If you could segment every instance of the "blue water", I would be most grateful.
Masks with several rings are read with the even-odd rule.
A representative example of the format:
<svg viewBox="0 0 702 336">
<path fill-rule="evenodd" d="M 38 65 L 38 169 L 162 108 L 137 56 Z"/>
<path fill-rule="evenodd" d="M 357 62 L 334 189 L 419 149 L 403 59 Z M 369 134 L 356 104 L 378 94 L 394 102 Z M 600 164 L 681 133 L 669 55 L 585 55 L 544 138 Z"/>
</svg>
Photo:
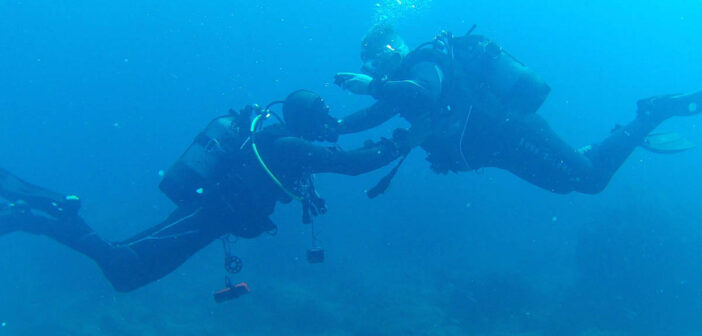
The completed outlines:
<svg viewBox="0 0 702 336">
<path fill-rule="evenodd" d="M 164 279 L 131 293 L 116 293 L 90 260 L 46 238 L 17 233 L 0 238 L 0 335 L 694 335 L 702 333 L 702 228 L 702 183 L 700 149 L 668 157 L 637 150 L 618 172 L 605 192 L 597 195 L 553 195 L 500 170 L 486 169 L 477 173 L 435 175 L 419 150 L 410 155 L 387 194 L 371 202 L 363 195 L 389 168 L 357 177 L 324 175 L 318 183 L 331 211 L 317 222 L 327 257 L 325 264 L 309 265 L 303 258 L 311 244 L 309 228 L 301 225 L 298 205 L 279 206 L 273 218 L 280 228 L 277 236 L 238 241 L 234 249 L 246 264 L 236 280 L 249 282 L 253 293 L 234 302 L 215 304 L 210 295 L 224 284 L 220 244 L 212 244 Z M 280 99 L 293 89 L 308 88 L 320 92 L 340 117 L 371 103 L 370 99 L 347 94 L 332 84 L 335 71 L 358 71 L 360 38 L 377 20 L 391 20 L 411 45 L 417 45 L 444 29 L 462 33 L 477 23 L 479 32 L 492 38 L 544 77 L 554 90 L 540 112 L 572 145 L 582 146 L 604 138 L 613 125 L 633 118 L 636 99 L 663 93 L 688 92 L 702 87 L 701 2 L 696 0 L 665 1 L 410 1 L 133 1 L 0 1 L 0 165 L 37 184 L 83 197 L 82 215 L 102 236 L 121 240 L 163 219 L 174 207 L 158 190 L 159 171 L 168 168 L 210 119 L 233 108 Z M 660 129 L 675 130 L 702 144 L 702 116 L 668 121 Z M 349 148 L 390 132 L 401 119 L 369 132 L 345 137 L 340 143 Z"/>
</svg>

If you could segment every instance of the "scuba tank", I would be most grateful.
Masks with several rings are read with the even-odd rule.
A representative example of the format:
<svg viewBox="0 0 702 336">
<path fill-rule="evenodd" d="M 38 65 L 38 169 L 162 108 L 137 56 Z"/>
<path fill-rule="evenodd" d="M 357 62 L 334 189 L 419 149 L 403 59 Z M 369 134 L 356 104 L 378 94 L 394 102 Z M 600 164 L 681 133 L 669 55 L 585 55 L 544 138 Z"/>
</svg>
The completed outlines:
<svg viewBox="0 0 702 336">
<path fill-rule="evenodd" d="M 536 112 L 545 101 L 551 90 L 548 84 L 534 71 L 526 66 L 495 43 L 483 36 L 471 34 L 476 27 L 475 24 L 465 35 L 456 37 L 447 32 L 443 32 L 430 41 L 422 44 L 406 57 L 399 73 L 399 77 L 407 76 L 414 65 L 423 62 L 434 62 L 442 71 L 445 77 L 439 103 L 441 108 L 436 110 L 431 117 L 433 130 L 431 136 L 422 145 L 428 154 L 427 160 L 432 163 L 432 169 L 439 173 L 455 172 L 471 168 L 462 149 L 472 112 L 493 119 L 499 119 L 510 113 L 528 114 Z"/>
<path fill-rule="evenodd" d="M 216 118 L 201 132 L 197 135 L 193 142 L 181 156 L 166 172 L 159 186 L 160 190 L 172 201 L 179 206 L 190 204 L 196 204 L 218 189 L 227 173 L 227 169 L 232 167 L 240 155 L 241 149 L 247 142 L 250 134 L 247 127 L 239 125 L 248 125 L 252 111 L 258 106 L 248 106 L 239 113 L 231 110 L 229 114 Z"/>
<path fill-rule="evenodd" d="M 488 92 L 495 96 L 504 106 L 514 111 L 527 114 L 536 112 L 547 98 L 551 90 L 548 84 L 535 72 L 504 50 L 496 43 L 483 36 L 469 34 L 458 38 L 451 38 L 450 42 L 453 55 L 453 63 L 458 69 L 457 79 L 469 88 L 478 92 Z"/>
</svg>

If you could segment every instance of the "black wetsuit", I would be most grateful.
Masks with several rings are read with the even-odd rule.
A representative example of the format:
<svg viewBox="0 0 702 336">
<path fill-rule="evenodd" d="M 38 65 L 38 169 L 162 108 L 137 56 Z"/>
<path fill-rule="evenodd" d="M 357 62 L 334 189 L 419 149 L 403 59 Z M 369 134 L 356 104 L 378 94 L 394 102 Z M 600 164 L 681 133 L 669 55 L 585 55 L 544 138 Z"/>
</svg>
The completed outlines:
<svg viewBox="0 0 702 336">
<path fill-rule="evenodd" d="M 535 113 L 525 113 L 512 108 L 507 108 L 494 98 L 467 92 L 449 82 L 451 69 L 431 58 L 420 60 L 415 59 L 405 63 L 400 70 L 388 80 L 375 79 L 371 84 L 371 93 L 378 101 L 373 105 L 346 117 L 340 123 L 339 132 L 344 133 L 353 133 L 372 128 L 399 114 L 417 128 L 429 127 L 428 135 L 421 145 L 426 152 L 434 170 L 441 173 L 473 170 L 485 167 L 494 167 L 507 170 L 535 185 L 556 193 L 568 193 L 574 191 L 585 193 L 598 193 L 604 189 L 615 172 L 636 147 L 641 144 L 645 136 L 659 125 L 665 118 L 641 113 L 630 123 L 613 131 L 604 141 L 579 150 L 572 147 L 559 137 L 542 117 Z"/>
<path fill-rule="evenodd" d="M 110 242 L 100 237 L 78 216 L 76 203 L 66 201 L 63 195 L 32 185 L 0 169 L 0 196 L 12 202 L 13 206 L 0 204 L 0 235 L 17 230 L 48 236 L 93 259 L 118 291 L 129 291 L 165 276 L 180 265 L 196 252 L 216 239 L 228 234 L 251 238 L 276 227 L 267 217 L 272 213 L 277 202 L 290 202 L 291 198 L 270 178 L 255 159 L 249 145 L 244 147 L 246 160 L 234 173 L 238 179 L 223 179 L 223 187 L 203 201 L 181 205 L 161 223 L 123 242 Z M 293 189 L 295 184 L 309 178 L 310 174 L 325 172 L 356 175 L 382 167 L 400 155 L 397 147 L 392 141 L 386 140 L 360 149 L 349 151 L 319 146 L 290 135 L 284 127 L 276 125 L 265 129 L 256 135 L 256 141 L 262 156 L 269 167 L 285 185 Z"/>
</svg>

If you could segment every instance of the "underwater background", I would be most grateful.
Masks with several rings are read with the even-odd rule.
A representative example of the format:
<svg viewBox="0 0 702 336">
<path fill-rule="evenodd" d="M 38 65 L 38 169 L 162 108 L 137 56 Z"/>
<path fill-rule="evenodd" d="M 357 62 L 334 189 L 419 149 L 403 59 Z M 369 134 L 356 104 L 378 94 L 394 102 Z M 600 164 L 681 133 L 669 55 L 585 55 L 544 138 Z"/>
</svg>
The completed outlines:
<svg viewBox="0 0 702 336">
<path fill-rule="evenodd" d="M 116 293 L 90 260 L 46 238 L 17 233 L 0 237 L 0 335 L 698 335 L 702 333 L 702 184 L 700 148 L 679 154 L 664 156 L 637 149 L 601 195 L 553 195 L 498 169 L 485 169 L 475 173 L 439 175 L 431 172 L 421 150 L 414 150 L 385 195 L 371 201 L 363 193 L 391 168 L 356 177 L 318 175 L 318 189 L 328 202 L 329 213 L 315 222 L 327 257 L 324 264 L 307 264 L 304 251 L 312 245 L 309 227 L 300 223 L 300 208 L 295 204 L 278 206 L 273 218 L 280 228 L 277 235 L 237 241 L 234 252 L 244 260 L 244 270 L 232 280 L 249 282 L 252 294 L 220 305 L 213 302 L 212 293 L 223 287 L 222 248 L 216 241 L 167 277 L 131 293 Z M 168 169 L 210 119 L 246 104 L 279 100 L 298 87 L 318 91 L 330 104 L 334 115 L 343 116 L 371 103 L 371 98 L 352 96 L 332 84 L 336 71 L 358 71 L 360 40 L 371 25 L 384 19 L 393 22 L 413 47 L 446 29 L 460 35 L 477 23 L 476 33 L 488 36 L 544 77 L 554 90 L 540 112 L 564 138 L 577 147 L 603 139 L 614 126 L 634 118 L 636 99 L 664 93 L 688 92 L 702 87 L 702 2 L 697 0 L 487 1 L 430 0 L 358 1 L 196 1 L 192 0 L 120 2 L 73 0 L 4 0 L 0 2 L 0 166 L 36 184 L 83 198 L 82 215 L 100 234 L 118 241 L 159 222 L 175 207 L 158 191 L 159 171 Z M 701 116 L 667 121 L 660 129 L 677 131 L 702 144 Z M 407 125 L 400 119 L 371 131 L 342 138 L 341 145 L 348 149 L 390 133 L 394 127 Z"/>
</svg>

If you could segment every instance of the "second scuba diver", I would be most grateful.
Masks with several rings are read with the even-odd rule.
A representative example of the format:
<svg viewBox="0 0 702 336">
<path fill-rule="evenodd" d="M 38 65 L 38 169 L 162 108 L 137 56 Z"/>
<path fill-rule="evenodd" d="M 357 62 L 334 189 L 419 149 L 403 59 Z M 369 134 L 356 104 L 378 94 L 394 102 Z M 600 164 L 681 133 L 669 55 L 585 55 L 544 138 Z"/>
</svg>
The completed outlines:
<svg viewBox="0 0 702 336">
<path fill-rule="evenodd" d="M 326 211 L 323 201 L 314 190 L 312 174 L 329 172 L 350 175 L 358 175 L 381 167 L 410 151 L 404 132 L 398 130 L 392 139 L 383 139 L 359 149 L 349 151 L 313 144 L 317 141 L 336 141 L 336 120 L 329 115 L 329 109 L 322 98 L 312 91 L 300 90 L 290 94 L 283 103 L 283 117 L 279 124 L 263 127 L 261 122 L 275 114 L 269 110 L 248 106 L 243 110 L 214 119 L 173 166 L 167 171 L 160 185 L 161 190 L 178 206 L 163 222 L 123 242 L 111 242 L 97 235 L 78 214 L 80 200 L 74 196 L 66 196 L 30 184 L 0 168 L 0 197 L 10 201 L 0 205 L 0 235 L 20 231 L 47 236 L 85 255 L 95 261 L 117 291 L 131 291 L 169 274 L 196 252 L 219 238 L 230 234 L 238 237 L 253 238 L 276 228 L 269 218 L 278 202 L 287 203 L 295 199 L 303 204 L 303 222 L 310 222 L 312 216 Z"/>
<path fill-rule="evenodd" d="M 536 112 L 550 92 L 549 86 L 530 69 L 526 67 L 495 43 L 482 36 L 469 33 L 459 38 L 445 33 L 411 51 L 390 24 L 379 24 L 372 28 L 362 42 L 363 73 L 337 73 L 335 83 L 344 89 L 357 94 L 371 95 L 378 100 L 374 105 L 346 117 L 338 123 L 339 133 L 353 133 L 374 127 L 399 114 L 411 123 L 411 140 L 426 151 L 433 170 L 440 173 L 469 171 L 485 167 L 502 168 L 537 186 L 556 193 L 582 192 L 591 194 L 602 192 L 614 174 L 638 145 L 659 152 L 674 152 L 689 149 L 691 144 L 673 134 L 649 134 L 669 117 L 694 115 L 700 112 L 698 108 L 702 103 L 702 92 L 686 95 L 666 95 L 640 100 L 636 117 L 629 124 L 615 128 L 609 136 L 601 142 L 577 150 L 562 140 Z"/>
</svg>

